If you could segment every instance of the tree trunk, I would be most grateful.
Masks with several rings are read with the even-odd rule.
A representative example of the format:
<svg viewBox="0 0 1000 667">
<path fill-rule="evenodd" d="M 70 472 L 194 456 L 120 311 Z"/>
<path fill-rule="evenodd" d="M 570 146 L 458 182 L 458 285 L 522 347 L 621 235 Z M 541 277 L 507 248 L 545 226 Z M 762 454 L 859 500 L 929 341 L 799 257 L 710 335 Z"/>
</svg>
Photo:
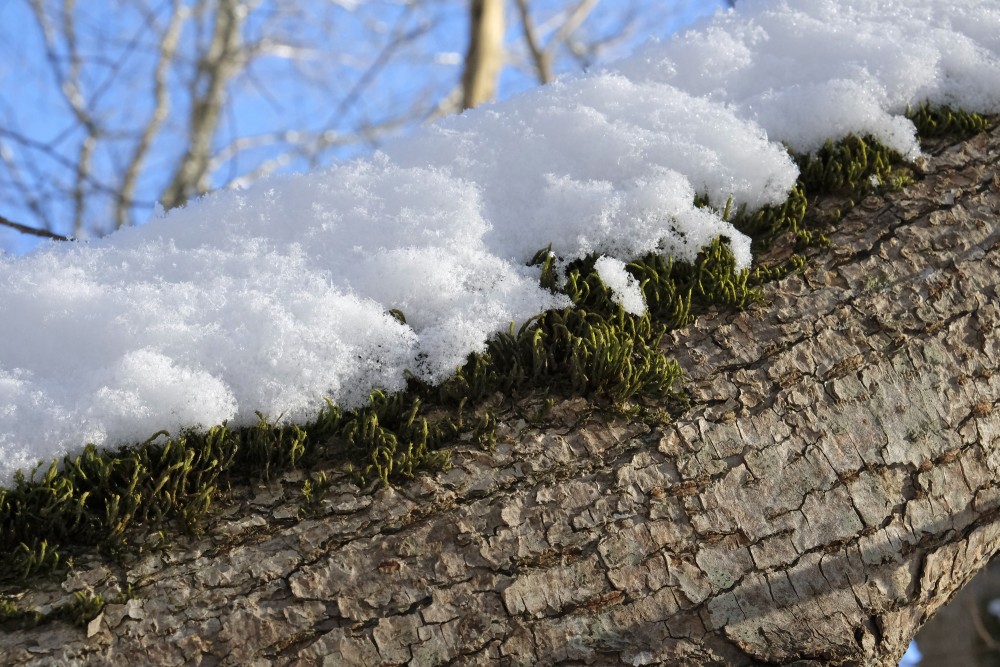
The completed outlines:
<svg viewBox="0 0 1000 667">
<path fill-rule="evenodd" d="M 466 56 L 462 83 L 463 93 L 463 109 L 469 109 L 491 100 L 495 97 L 499 77 L 503 62 L 504 23 L 503 0 L 470 0 L 470 11 L 469 44 Z"/>
<path fill-rule="evenodd" d="M 82 589 L 111 598 L 131 584 L 130 600 L 108 604 L 86 632 L 60 622 L 0 636 L 0 657 L 5 665 L 40 660 L 102 664 L 264 664 L 399 665 L 706 664 L 895 665 L 918 627 L 980 569 L 999 548 L 1000 396 L 997 273 L 1000 268 L 1000 129 L 945 150 L 924 164 L 925 178 L 900 193 L 863 200 L 842 222 L 827 255 L 767 290 L 768 304 L 745 313 L 712 313 L 674 336 L 670 346 L 685 367 L 696 406 L 675 423 L 658 427 L 605 415 L 581 398 L 556 404 L 544 429 L 530 424 L 531 404 L 507 415 L 495 453 L 456 448 L 452 471 L 370 495 L 338 478 L 313 517 L 298 521 L 300 474 L 254 490 L 200 542 L 179 544 L 122 567 L 81 563 L 65 582 L 25 594 L 22 605 L 43 610 Z"/>
</svg>

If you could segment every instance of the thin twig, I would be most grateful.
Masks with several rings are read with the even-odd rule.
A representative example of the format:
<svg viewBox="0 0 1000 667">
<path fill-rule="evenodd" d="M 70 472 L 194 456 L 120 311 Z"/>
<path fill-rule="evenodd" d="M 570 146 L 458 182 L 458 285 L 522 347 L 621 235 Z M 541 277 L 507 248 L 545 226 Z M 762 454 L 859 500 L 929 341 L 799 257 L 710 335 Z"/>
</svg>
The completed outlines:
<svg viewBox="0 0 1000 667">
<path fill-rule="evenodd" d="M 122 175 L 120 190 L 121 196 L 115 208 L 115 227 L 120 228 L 126 225 L 131 217 L 131 200 L 135 193 L 145 159 L 153 143 L 169 113 L 170 105 L 170 94 L 168 88 L 168 80 L 169 70 L 175 59 L 182 28 L 187 16 L 181 9 L 179 0 L 173 0 L 169 21 L 160 41 L 158 58 L 153 77 L 153 95 L 154 105 L 148 121 L 140 135 L 127 166 Z M 150 25 L 154 21 L 150 16 Z"/>
<path fill-rule="evenodd" d="M 517 0 L 517 5 L 519 12 L 525 40 L 536 69 L 536 75 L 540 83 L 544 85 L 552 80 L 551 56 L 541 44 L 530 17 L 530 10 L 528 6 L 528 0 Z"/>
<path fill-rule="evenodd" d="M 0 216 L 0 224 L 14 229 L 23 233 L 36 236 L 61 241 L 73 241 L 71 237 L 64 236 L 47 230 L 30 227 L 14 222 L 1 215 Z"/>
<path fill-rule="evenodd" d="M 413 5 L 407 5 L 401 13 L 396 22 L 392 31 L 394 38 L 384 46 L 362 74 L 354 83 L 351 88 L 341 100 L 323 125 L 326 130 L 320 134 L 320 140 L 317 144 L 314 155 L 319 155 L 327 146 L 325 138 L 329 131 L 333 131 L 339 122 L 360 98 L 364 91 L 390 61 L 396 51 L 429 31 L 429 26 L 419 26 L 409 31 L 405 31 L 406 23 L 412 13 Z"/>
<path fill-rule="evenodd" d="M 187 132 L 187 146 L 160 199 L 164 209 L 171 209 L 181 205 L 193 195 L 205 192 L 208 188 L 208 168 L 213 142 L 227 98 L 230 81 L 247 65 L 243 39 L 243 28 L 250 16 L 238 0 L 220 0 L 212 17 L 211 35 L 203 53 L 199 54 L 193 75 L 188 84 L 188 92 L 191 98 Z"/>
<path fill-rule="evenodd" d="M 581 0 L 575 8 L 571 10 L 563 23 L 554 36 L 550 38 L 547 44 L 543 45 L 531 20 L 528 0 L 516 0 L 521 20 L 525 41 L 534 64 L 538 81 L 544 85 L 553 80 L 553 64 L 556 50 L 563 44 L 569 45 L 573 34 L 582 24 L 597 5 L 598 0 Z"/>
<path fill-rule="evenodd" d="M 37 141 L 6 128 L 0 127 L 0 136 L 5 137 L 25 147 L 40 152 L 61 166 L 74 171 L 78 168 L 76 163 L 57 152 L 48 143 Z M 102 193 L 117 201 L 125 201 L 122 197 L 120 191 L 103 183 L 92 175 L 87 175 L 85 179 L 93 189 Z M 134 200 L 127 203 L 131 206 L 135 206 L 147 208 L 152 208 L 156 206 L 156 201 Z"/>
<path fill-rule="evenodd" d="M 553 48 L 569 39 L 572 35 L 588 17 L 598 3 L 598 0 L 582 0 L 571 12 L 552 40 L 548 48 Z"/>
</svg>

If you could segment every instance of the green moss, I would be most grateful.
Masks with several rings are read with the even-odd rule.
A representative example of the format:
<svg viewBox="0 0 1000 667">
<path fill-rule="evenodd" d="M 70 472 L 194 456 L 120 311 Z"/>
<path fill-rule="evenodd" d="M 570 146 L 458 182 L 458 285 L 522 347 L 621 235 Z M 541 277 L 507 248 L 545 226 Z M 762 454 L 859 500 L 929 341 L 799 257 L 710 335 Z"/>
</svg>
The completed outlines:
<svg viewBox="0 0 1000 667">
<path fill-rule="evenodd" d="M 861 137 L 850 135 L 836 143 L 828 141 L 813 155 L 792 155 L 800 170 L 800 182 L 807 193 L 812 194 L 828 192 L 866 192 L 883 183 L 904 183 L 894 179 L 893 167 L 901 162 L 901 156 L 872 137 Z"/>
<path fill-rule="evenodd" d="M 801 179 L 794 186 L 785 202 L 777 206 L 767 207 L 749 214 L 742 209 L 733 214 L 730 220 L 735 227 L 753 239 L 755 250 L 770 246 L 783 234 L 796 233 L 804 223 L 808 209 L 808 200 L 805 187 Z"/>
<path fill-rule="evenodd" d="M 9 631 L 34 627 L 41 623 L 45 617 L 39 612 L 30 610 L 26 610 L 19 606 L 16 601 L 8 597 L 4 596 L 0 598 L 0 630 Z"/>
<path fill-rule="evenodd" d="M 315 516 L 319 514 L 322 504 L 327 492 L 331 485 L 331 479 L 325 471 L 320 470 L 314 473 L 303 482 L 300 491 L 302 498 L 302 502 L 299 512 L 299 517 Z"/>
<path fill-rule="evenodd" d="M 920 137 L 926 139 L 947 136 L 947 137 L 966 138 L 975 134 L 989 129 L 989 121 L 980 114 L 967 112 L 960 110 L 954 110 L 947 106 L 939 107 L 934 107 L 925 102 L 915 109 L 907 108 L 906 115 L 914 124 Z"/>
<path fill-rule="evenodd" d="M 101 595 L 95 595 L 82 592 L 76 592 L 72 601 L 60 609 L 52 616 L 62 618 L 79 627 L 85 627 L 102 612 L 106 603 Z"/>
<path fill-rule="evenodd" d="M 67 603 L 59 606 L 45 614 L 32 610 L 27 610 L 21 607 L 15 600 L 8 596 L 0 596 L 0 630 L 9 631 L 29 629 L 53 620 L 64 620 L 78 627 L 84 628 L 103 611 L 106 603 L 102 596 L 83 592 L 76 592 L 71 600 Z"/>
<path fill-rule="evenodd" d="M 692 263 L 680 263 L 655 254 L 635 259 L 626 268 L 640 283 L 649 311 L 640 317 L 626 313 L 594 270 L 595 256 L 572 262 L 561 275 L 550 247 L 538 252 L 532 263 L 540 268 L 540 285 L 568 296 L 574 307 L 549 311 L 493 337 L 482 354 L 475 354 L 444 383 L 431 387 L 412 378 L 406 391 L 391 395 L 376 390 L 367 406 L 351 411 L 327 403 L 312 423 L 296 426 L 261 415 L 254 426 L 236 429 L 223 424 L 202 432 L 158 433 L 145 442 L 117 452 L 88 448 L 27 476 L 18 474 L 11 487 L 0 491 L 0 580 L 26 580 L 67 566 L 77 552 L 97 549 L 112 557 L 142 551 L 145 536 L 178 532 L 198 533 L 232 487 L 299 468 L 316 471 L 302 486 L 302 515 L 318 511 L 329 482 L 319 468 L 348 462 L 359 485 L 388 484 L 449 466 L 447 447 L 461 440 L 489 449 L 496 440 L 496 397 L 583 395 L 632 416 L 645 404 L 658 414 L 684 408 L 680 365 L 665 355 L 659 344 L 668 330 L 688 324 L 708 307 L 743 308 L 761 300 L 761 285 L 804 267 L 806 261 L 797 254 L 779 264 L 738 271 L 727 241 L 717 238 Z M 833 221 L 810 216 L 809 199 L 831 191 L 855 201 L 874 188 L 897 187 L 907 175 L 897 167 L 899 157 L 870 138 L 849 137 L 808 157 L 797 156 L 803 176 L 782 205 L 750 213 L 727 206 L 720 213 L 753 238 L 756 251 L 779 243 L 801 248 L 825 243 Z M 921 108 L 912 115 L 919 127 L 934 132 L 964 132 L 982 125 L 975 115 Z M 75 619 L 85 619 L 103 604 L 98 599 L 79 600 L 71 611 Z M 0 620 L 22 621 L 33 619 L 0 600 Z M 404 323 L 405 314 L 394 310 L 391 314 Z M 536 418 L 545 420 L 545 401 Z"/>
</svg>

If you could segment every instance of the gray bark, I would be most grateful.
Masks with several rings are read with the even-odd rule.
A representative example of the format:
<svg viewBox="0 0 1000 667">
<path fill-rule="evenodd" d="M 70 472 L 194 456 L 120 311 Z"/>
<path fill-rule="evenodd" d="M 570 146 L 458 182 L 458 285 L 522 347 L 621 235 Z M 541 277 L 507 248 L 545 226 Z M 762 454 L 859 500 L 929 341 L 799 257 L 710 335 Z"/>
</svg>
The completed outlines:
<svg viewBox="0 0 1000 667">
<path fill-rule="evenodd" d="M 922 165 L 926 177 L 898 194 L 867 198 L 843 220 L 827 255 L 816 258 L 807 271 L 767 287 L 768 304 L 743 313 L 711 312 L 668 343 L 686 369 L 696 405 L 675 423 L 658 426 L 608 416 L 581 398 L 557 403 L 545 428 L 530 425 L 531 404 L 507 413 L 494 454 L 456 447 L 452 471 L 368 494 L 339 477 L 314 517 L 297 520 L 301 474 L 250 490 L 201 541 L 175 544 L 122 567 L 82 563 L 63 583 L 26 592 L 20 603 L 42 609 L 84 589 L 111 597 L 130 583 L 132 600 L 108 605 L 86 632 L 60 623 L 0 636 L 0 663 L 25 663 L 377 665 L 732 664 L 894 665 L 921 624 L 960 589 L 999 549 L 1000 398 L 997 274 L 1000 264 L 1000 129 L 945 150 Z"/>
</svg>

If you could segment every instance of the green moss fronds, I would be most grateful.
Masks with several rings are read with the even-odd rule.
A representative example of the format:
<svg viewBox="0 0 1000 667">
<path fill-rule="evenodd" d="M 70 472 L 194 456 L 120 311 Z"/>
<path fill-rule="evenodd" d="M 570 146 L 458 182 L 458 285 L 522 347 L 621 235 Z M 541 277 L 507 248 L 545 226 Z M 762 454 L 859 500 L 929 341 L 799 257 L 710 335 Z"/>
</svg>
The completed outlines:
<svg viewBox="0 0 1000 667">
<path fill-rule="evenodd" d="M 58 611 L 56 615 L 79 627 L 85 627 L 102 612 L 106 604 L 102 596 L 81 592 L 76 592 L 72 601 Z"/>
<path fill-rule="evenodd" d="M 892 166 L 901 163 L 901 156 L 895 151 L 885 146 L 871 136 L 859 137 L 855 135 L 850 135 L 836 143 L 827 141 L 818 152 L 808 155 L 792 155 L 800 169 L 800 182 L 805 190 L 811 194 L 848 191 L 865 192 L 871 189 L 877 184 L 893 182 Z"/>
<path fill-rule="evenodd" d="M 45 620 L 45 616 L 37 611 L 24 609 L 12 598 L 4 596 L 0 598 L 0 630 L 5 631 L 11 631 L 35 627 Z"/>
<path fill-rule="evenodd" d="M 735 227 L 753 239 L 755 250 L 771 246 L 780 235 L 790 232 L 794 234 L 799 231 L 805 219 L 808 208 L 808 202 L 805 186 L 800 179 L 792 189 L 786 201 L 779 205 L 764 208 L 750 214 L 742 208 L 729 218 Z"/>
<path fill-rule="evenodd" d="M 99 595 L 78 591 L 69 602 L 58 606 L 48 613 L 43 614 L 37 611 L 24 609 L 12 598 L 8 596 L 0 596 L 0 631 L 12 631 L 22 629 L 29 629 L 53 620 L 63 620 L 83 629 L 101 613 L 106 605 L 106 601 Z"/>
<path fill-rule="evenodd" d="M 935 107 L 925 102 L 915 108 L 907 108 L 906 115 L 915 125 L 919 136 L 924 139 L 948 136 L 949 137 L 965 138 L 987 130 L 990 122 L 981 114 L 952 109 L 947 106 Z"/>
</svg>

